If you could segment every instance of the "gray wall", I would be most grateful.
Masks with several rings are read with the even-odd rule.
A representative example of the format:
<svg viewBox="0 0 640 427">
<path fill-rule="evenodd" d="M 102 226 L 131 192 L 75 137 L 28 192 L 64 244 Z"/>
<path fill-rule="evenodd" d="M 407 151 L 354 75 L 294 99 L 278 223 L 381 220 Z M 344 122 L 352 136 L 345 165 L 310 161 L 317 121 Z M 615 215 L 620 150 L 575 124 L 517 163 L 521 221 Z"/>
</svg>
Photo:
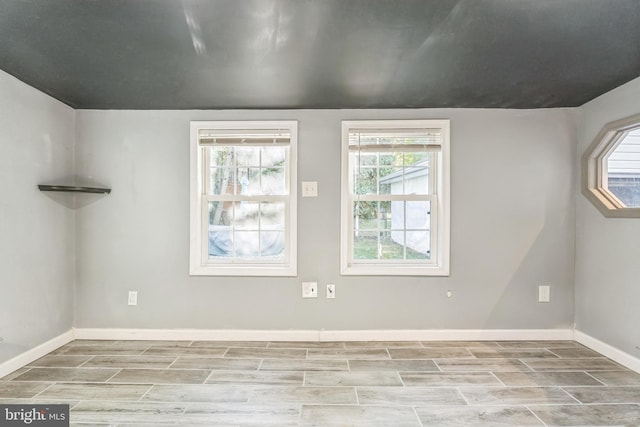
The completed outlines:
<svg viewBox="0 0 640 427">
<path fill-rule="evenodd" d="M 574 110 L 460 110 L 184 111 L 78 111 L 76 116 L 77 172 L 113 187 L 113 194 L 77 211 L 76 246 L 77 250 L 76 327 L 87 328 L 328 329 L 517 328 L 565 328 L 573 325 L 576 118 Z M 452 175 L 451 276 L 446 278 L 424 277 L 340 277 L 339 270 L 340 173 L 340 120 L 373 118 L 451 118 L 452 135 Z M 189 120 L 292 119 L 299 120 L 299 180 L 318 180 L 319 198 L 298 200 L 299 277 L 293 278 L 195 277 L 188 276 L 189 226 Z M 337 284 L 337 299 L 301 299 L 301 281 L 318 281 L 322 292 L 326 283 Z M 550 283 L 552 300 L 549 304 L 537 303 L 537 285 Z M 128 290 L 139 290 L 139 306 L 129 307 L 126 303 Z M 446 290 L 453 290 L 453 298 L 446 299 Z"/>
<path fill-rule="evenodd" d="M 577 236 L 576 243 L 576 325 L 577 329 L 637 357 L 640 353 L 640 323 L 640 225 L 640 219 L 605 218 L 578 190 L 576 209 Z M 582 156 L 604 124 L 609 122 L 640 113 L 640 77 L 588 103 L 581 107 L 578 131 L 578 160 Z"/>
<path fill-rule="evenodd" d="M 74 238 L 74 212 L 49 198 L 37 189 L 36 185 L 73 173 L 74 110 L 0 71 L 0 338 L 0 363 L 69 330 L 73 322 Z"/>
</svg>

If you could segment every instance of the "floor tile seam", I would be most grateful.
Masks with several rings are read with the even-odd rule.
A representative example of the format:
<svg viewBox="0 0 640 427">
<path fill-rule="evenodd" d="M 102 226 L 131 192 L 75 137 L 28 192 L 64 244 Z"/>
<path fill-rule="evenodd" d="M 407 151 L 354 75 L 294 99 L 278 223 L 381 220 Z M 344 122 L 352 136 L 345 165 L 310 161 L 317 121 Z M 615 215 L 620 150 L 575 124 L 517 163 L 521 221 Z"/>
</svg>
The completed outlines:
<svg viewBox="0 0 640 427">
<path fill-rule="evenodd" d="M 523 406 L 540 422 L 543 426 L 548 427 L 548 426 L 533 410 L 527 405 Z"/>
<path fill-rule="evenodd" d="M 218 385 L 219 386 L 225 384 L 220 384 L 212 383 L 210 384 L 198 382 L 183 382 L 179 383 L 159 382 L 140 382 L 118 381 L 112 381 L 114 382 L 98 383 L 96 384 L 108 384 L 115 385 L 119 384 L 126 385 L 146 385 L 151 384 L 155 386 L 198 386 L 209 385 L 214 386 Z M 79 382 L 80 384 L 83 382 Z"/>
<path fill-rule="evenodd" d="M 77 368 L 81 368 L 83 367 L 88 363 L 96 358 L 98 356 L 92 355 L 94 356 L 91 356 L 86 360 L 79 365 L 75 367 Z"/>
<path fill-rule="evenodd" d="M 204 380 L 202 384 L 204 385 L 207 384 L 208 380 L 210 379 L 213 374 L 214 370 L 210 370 L 209 374 L 207 376 Z"/>
<path fill-rule="evenodd" d="M 525 406 L 538 406 L 551 407 L 568 406 L 572 406 L 581 407 L 587 405 L 582 405 L 575 403 L 571 403 L 541 402 L 506 402 L 502 403 L 471 403 L 467 406 L 477 408 L 487 407 L 496 408 L 502 407 Z"/>
<path fill-rule="evenodd" d="M 562 406 L 583 407 L 608 406 L 640 406 L 640 403 L 636 403 L 634 402 L 630 403 L 624 402 L 618 402 L 602 403 L 599 402 L 595 403 L 586 403 L 582 404 L 574 403 L 551 403 L 547 404 L 535 403 L 527 403 L 528 406 Z"/>
<path fill-rule="evenodd" d="M 462 398 L 465 403 L 465 406 L 470 406 L 470 403 L 466 396 L 464 394 L 461 389 L 461 387 L 455 387 L 455 389 L 458 395 Z"/>
<path fill-rule="evenodd" d="M 47 385 L 44 389 L 40 391 L 33 396 L 32 395 L 31 399 L 35 399 L 36 398 L 41 394 L 47 390 L 53 387 L 58 382 L 51 382 L 51 383 Z"/>
<path fill-rule="evenodd" d="M 63 379 L 50 379 L 36 380 L 38 379 L 30 380 L 22 380 L 16 381 L 12 380 L 11 383 L 27 383 L 42 382 L 65 383 L 80 383 L 105 384 L 117 374 L 115 374 L 107 379 L 103 380 L 95 380 L 75 379 L 71 379 L 67 378 Z"/>
<path fill-rule="evenodd" d="M 564 387 L 560 387 L 561 390 L 577 402 L 581 405 L 585 404 L 584 403 L 567 391 Z"/>
<path fill-rule="evenodd" d="M 400 376 L 400 371 L 391 371 L 394 372 L 398 379 L 399 379 L 400 383 L 404 389 L 405 386 L 406 387 L 407 387 L 401 375 Z"/>
<path fill-rule="evenodd" d="M 535 369 L 530 366 L 522 359 L 517 359 L 518 361 L 519 362 L 525 366 L 528 369 L 532 372 L 538 372 Z"/>
<path fill-rule="evenodd" d="M 121 367 L 117 368 L 105 367 L 104 368 L 94 368 L 97 369 L 117 369 L 131 371 L 138 371 L 142 370 L 147 371 L 165 371 L 169 372 L 186 371 L 208 371 L 212 368 L 169 368 L 147 367 Z M 77 368 L 80 369 L 92 369 L 90 368 Z"/>
<path fill-rule="evenodd" d="M 600 383 L 604 386 L 610 387 L 610 385 L 599 379 L 593 375 L 589 372 L 585 370 L 586 371 L 582 371 L 587 375 Z M 611 372 L 620 372 L 618 371 L 608 371 Z M 606 371 L 600 371 L 603 372 L 608 372 Z"/>
<path fill-rule="evenodd" d="M 490 374 L 500 382 L 504 387 L 508 387 L 495 373 L 494 371 L 489 371 L 489 375 Z"/>
<path fill-rule="evenodd" d="M 417 408 L 416 406 L 413 406 L 412 409 L 415 416 L 418 422 L 418 424 L 420 427 L 424 427 L 424 424 L 423 424 L 421 419 L 418 413 Z"/>
</svg>

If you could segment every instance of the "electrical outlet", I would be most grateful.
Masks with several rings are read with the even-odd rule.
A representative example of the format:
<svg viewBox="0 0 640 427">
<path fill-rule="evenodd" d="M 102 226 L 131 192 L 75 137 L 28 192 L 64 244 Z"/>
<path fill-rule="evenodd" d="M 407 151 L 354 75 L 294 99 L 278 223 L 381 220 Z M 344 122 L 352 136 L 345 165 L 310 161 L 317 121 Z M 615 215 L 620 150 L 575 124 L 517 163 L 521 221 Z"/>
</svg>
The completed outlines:
<svg viewBox="0 0 640 427">
<path fill-rule="evenodd" d="M 129 291 L 128 298 L 128 305 L 131 306 L 136 306 L 137 304 L 137 291 Z"/>
<path fill-rule="evenodd" d="M 448 290 L 446 293 L 447 298 L 451 298 L 452 296 L 452 291 Z"/>
<path fill-rule="evenodd" d="M 546 285 L 540 285 L 539 288 L 538 302 L 541 302 L 546 303 L 550 302 L 550 286 Z"/>
<path fill-rule="evenodd" d="M 327 284 L 326 293 L 326 298 L 329 299 L 335 299 L 335 292 L 336 292 L 335 288 L 335 284 Z"/>
<path fill-rule="evenodd" d="M 318 292 L 317 282 L 303 282 L 302 285 L 302 297 L 305 298 L 317 298 L 318 295 L 317 290 Z"/>
</svg>

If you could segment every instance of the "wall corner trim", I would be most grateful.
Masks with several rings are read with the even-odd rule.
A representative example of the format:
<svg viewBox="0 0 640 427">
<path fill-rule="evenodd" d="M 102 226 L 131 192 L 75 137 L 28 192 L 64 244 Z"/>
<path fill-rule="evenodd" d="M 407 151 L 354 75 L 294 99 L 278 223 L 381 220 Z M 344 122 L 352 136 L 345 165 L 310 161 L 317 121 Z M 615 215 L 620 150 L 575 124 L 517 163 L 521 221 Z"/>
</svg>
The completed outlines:
<svg viewBox="0 0 640 427">
<path fill-rule="evenodd" d="M 621 365 L 634 371 L 640 374 L 640 359 L 634 356 L 608 344 L 580 331 L 575 330 L 574 335 L 576 341 L 607 357 Z"/>
<path fill-rule="evenodd" d="M 72 329 L 18 355 L 0 364 L 0 378 L 1 378 L 17 370 L 42 357 L 62 346 L 74 340 L 74 331 Z"/>
</svg>

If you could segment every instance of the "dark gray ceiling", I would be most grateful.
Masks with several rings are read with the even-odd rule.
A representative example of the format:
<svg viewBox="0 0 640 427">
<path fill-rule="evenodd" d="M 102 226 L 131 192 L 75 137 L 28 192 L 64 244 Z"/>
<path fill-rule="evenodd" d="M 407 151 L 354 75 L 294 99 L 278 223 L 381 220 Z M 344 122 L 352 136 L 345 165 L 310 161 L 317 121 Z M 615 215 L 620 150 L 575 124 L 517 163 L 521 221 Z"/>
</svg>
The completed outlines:
<svg viewBox="0 0 640 427">
<path fill-rule="evenodd" d="M 436 107 L 533 108 L 578 106 L 640 75 L 640 0 L 155 0 L 0 0 L 0 69 L 76 108 L 90 109 L 365 108 Z"/>
</svg>

